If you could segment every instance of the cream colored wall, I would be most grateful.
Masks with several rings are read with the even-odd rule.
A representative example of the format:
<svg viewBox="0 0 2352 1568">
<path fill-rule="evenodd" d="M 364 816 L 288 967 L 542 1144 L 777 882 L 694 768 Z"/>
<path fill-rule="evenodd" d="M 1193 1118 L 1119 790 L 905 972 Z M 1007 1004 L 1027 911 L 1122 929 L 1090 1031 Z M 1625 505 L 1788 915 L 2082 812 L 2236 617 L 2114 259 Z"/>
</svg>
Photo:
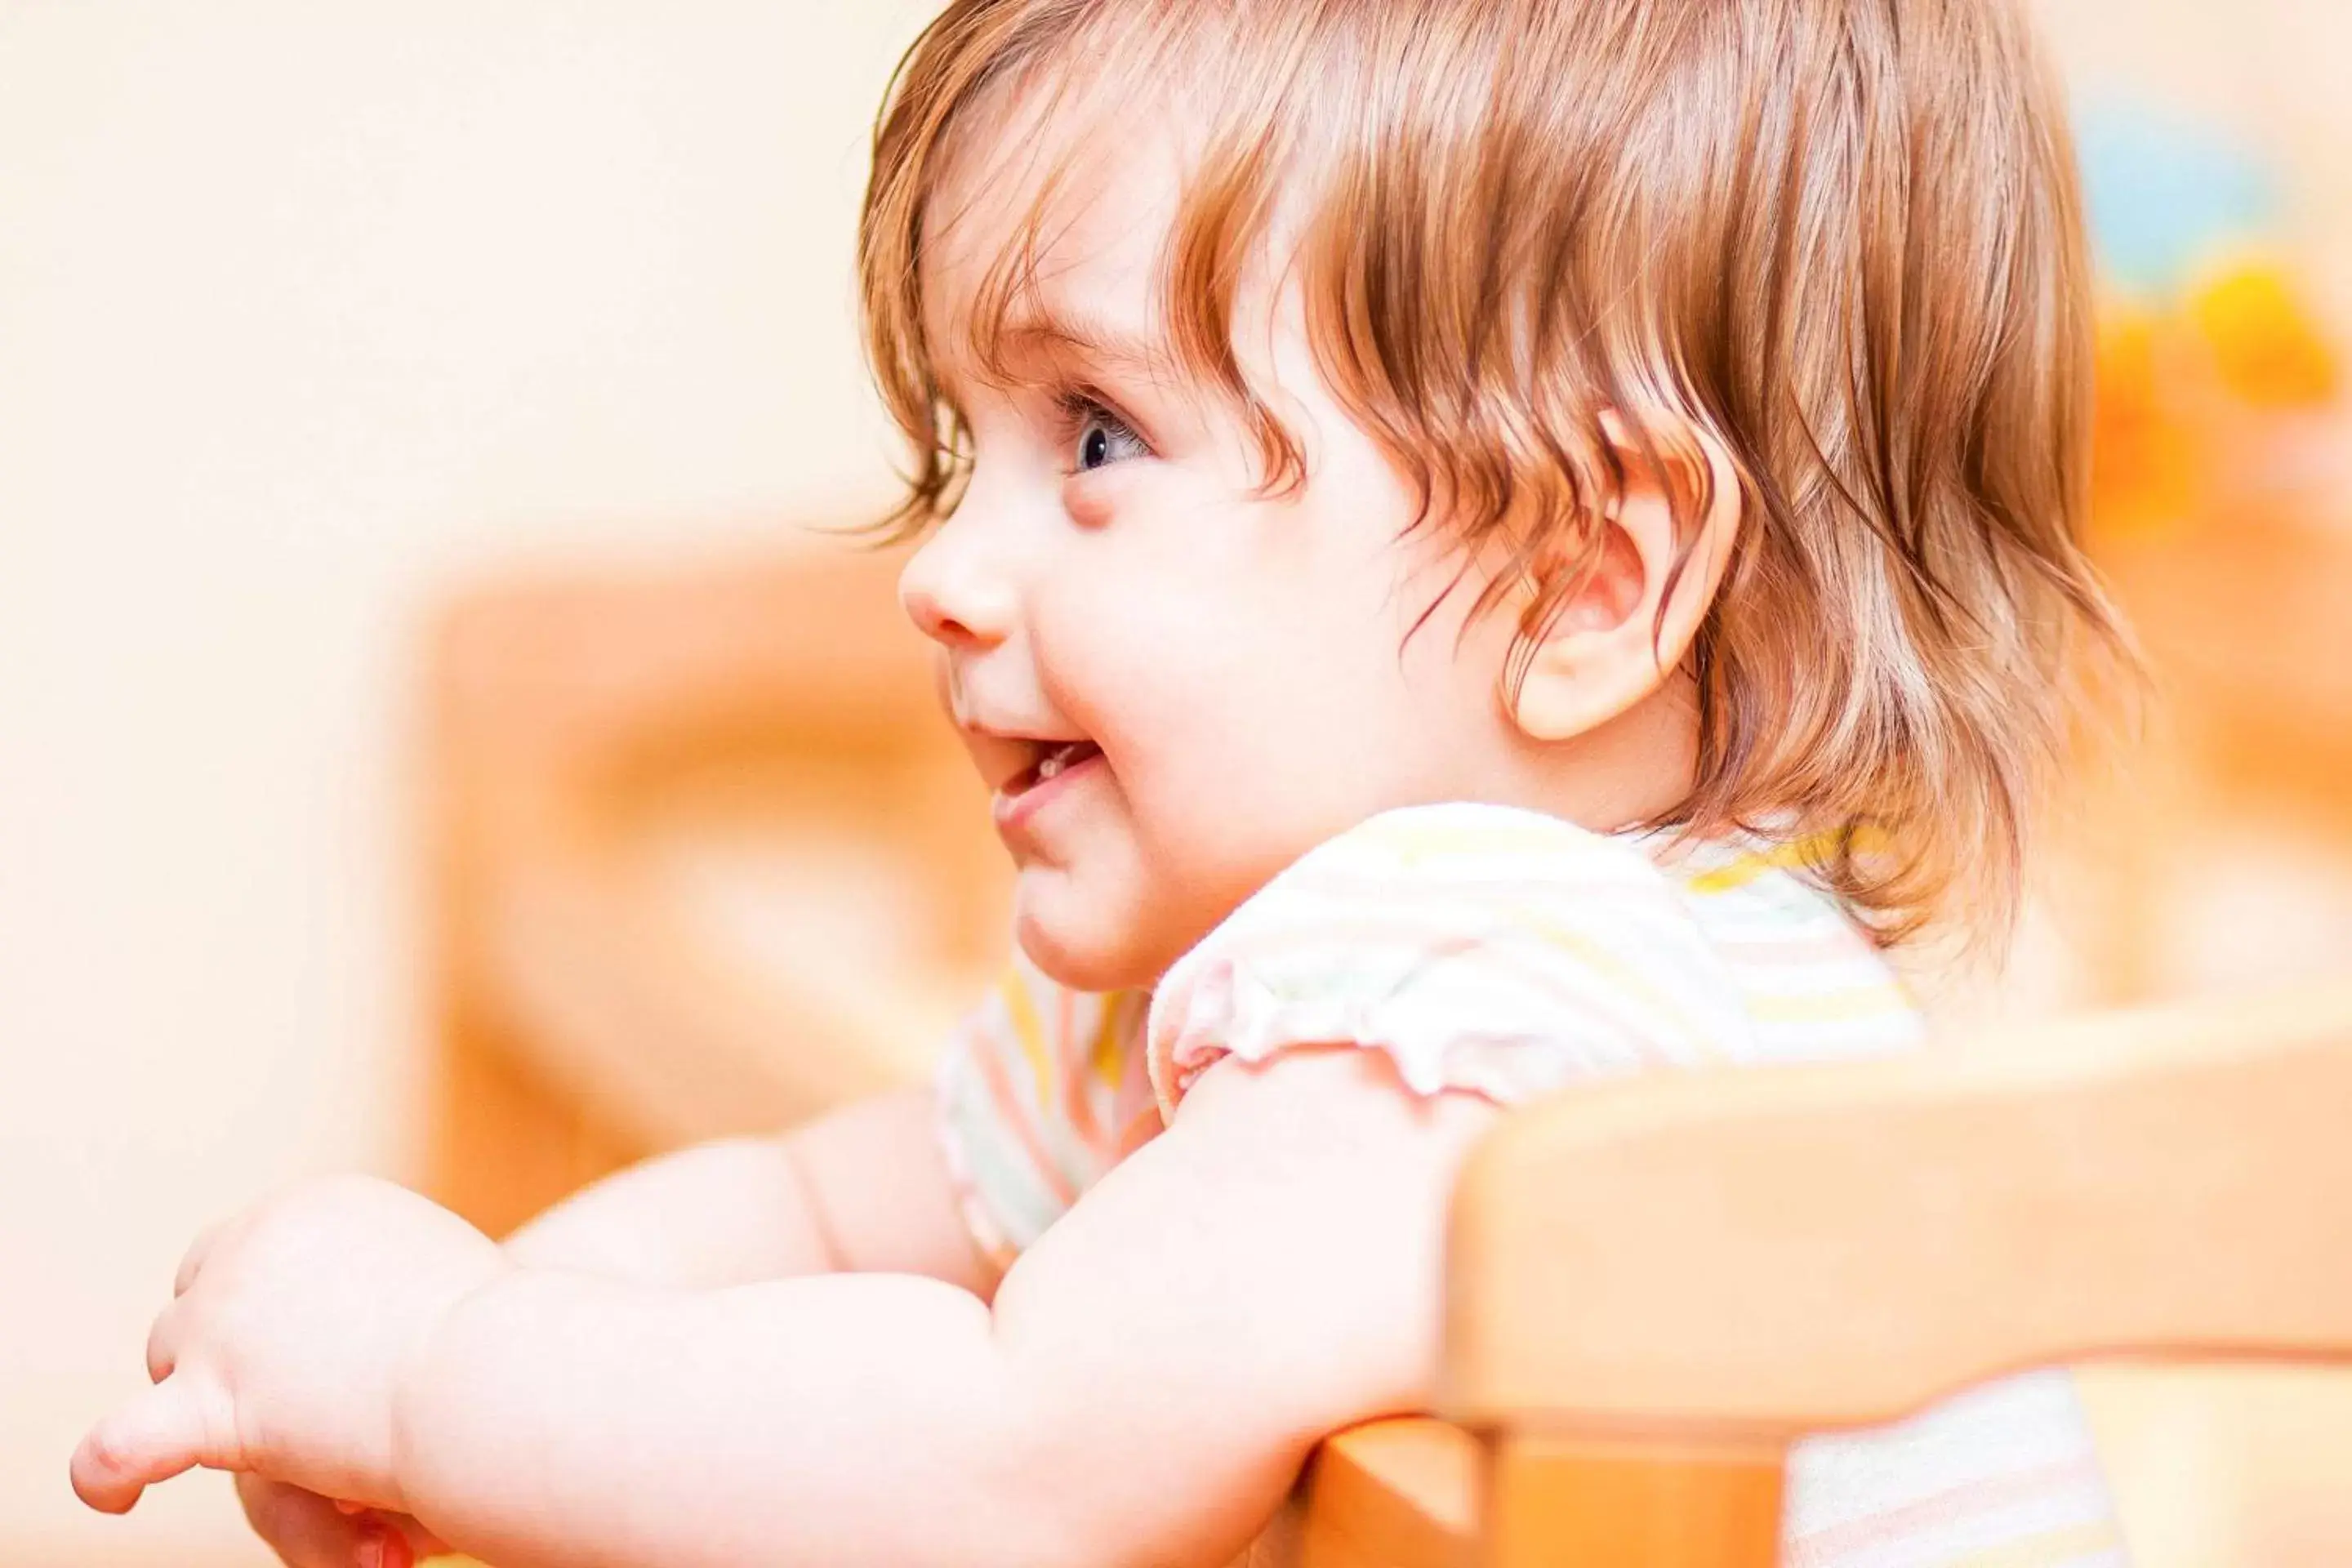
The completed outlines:
<svg viewBox="0 0 2352 1568">
<path fill-rule="evenodd" d="M 0 1 L 0 1564 L 260 1563 L 217 1476 L 166 1486 L 119 1523 L 80 1510 L 65 1486 L 65 1458 L 82 1424 L 137 1384 L 142 1331 L 194 1229 L 271 1184 L 323 1166 L 403 1167 L 415 1138 L 404 725 L 418 605 L 433 582 L 485 559 L 562 548 L 664 552 L 785 531 L 783 519 L 835 512 L 881 492 L 887 452 L 855 349 L 847 266 L 869 114 L 925 0 L 206 0 L 200 5 Z"/>
<path fill-rule="evenodd" d="M 881 492 L 885 444 L 855 356 L 846 263 L 865 125 L 892 59 L 929 0 L 206 0 L 203 5 L 0 0 L 0 1036 L 12 1078 L 0 1096 L 0 1563 L 258 1563 L 217 1477 L 167 1486 L 124 1522 L 85 1515 L 64 1488 L 64 1457 L 82 1424 L 136 1382 L 142 1331 L 195 1227 L 271 1183 L 325 1166 L 404 1167 L 415 1136 L 404 733 L 417 607 L 434 583 L 486 559 L 562 549 L 663 552 L 781 533 L 781 518 L 842 511 Z M 2352 7 L 2329 0 L 2046 0 L 2069 56 L 2091 73 L 2156 79 L 2242 118 L 2287 148 L 2343 221 L 2323 233 L 2343 279 L 2352 262 L 2352 101 L 2329 75 L 2352 51 Z"/>
</svg>

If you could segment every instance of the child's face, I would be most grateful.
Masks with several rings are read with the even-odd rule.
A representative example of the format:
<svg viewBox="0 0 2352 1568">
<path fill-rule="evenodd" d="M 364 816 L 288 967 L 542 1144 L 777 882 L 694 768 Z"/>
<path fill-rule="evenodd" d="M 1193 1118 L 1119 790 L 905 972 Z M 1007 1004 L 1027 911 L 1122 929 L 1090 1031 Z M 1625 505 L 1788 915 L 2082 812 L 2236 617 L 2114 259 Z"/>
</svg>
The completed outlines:
<svg viewBox="0 0 2352 1568">
<path fill-rule="evenodd" d="M 1032 195 L 1020 166 L 956 170 L 929 210 L 966 216 L 933 237 L 923 280 L 931 352 L 972 433 L 974 466 L 961 502 L 906 567 L 902 602 L 940 650 L 943 689 L 994 799 L 995 823 L 1017 866 L 1017 936 L 1034 961 L 1062 982 L 1095 991 L 1146 984 L 1243 899 L 1309 847 L 1377 812 L 1403 804 L 1502 795 L 1513 743 L 1497 687 L 1511 634 L 1507 616 L 1465 620 L 1482 584 L 1426 529 L 1401 541 L 1415 512 L 1409 489 L 1320 384 L 1295 302 L 1261 303 L 1238 331 L 1243 357 L 1305 447 L 1309 480 L 1295 496 L 1260 498 L 1255 443 L 1219 394 L 1192 384 L 1157 351 L 1159 254 L 1174 210 L 1179 162 L 1172 145 L 1130 147 L 1049 209 L 1034 301 L 1043 332 L 1013 340 L 1013 385 L 991 384 L 960 356 L 971 295 L 1004 239 L 1000 215 L 1025 213 Z"/>
</svg>

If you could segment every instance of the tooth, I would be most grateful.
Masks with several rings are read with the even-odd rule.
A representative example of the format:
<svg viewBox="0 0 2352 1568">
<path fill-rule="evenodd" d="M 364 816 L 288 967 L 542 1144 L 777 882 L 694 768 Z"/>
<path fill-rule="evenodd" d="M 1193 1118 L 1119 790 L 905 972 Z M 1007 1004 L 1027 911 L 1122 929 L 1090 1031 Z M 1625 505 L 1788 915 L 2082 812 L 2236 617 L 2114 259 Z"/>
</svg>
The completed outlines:
<svg viewBox="0 0 2352 1568">
<path fill-rule="evenodd" d="M 1066 751 L 1056 751 L 1042 760 L 1037 768 L 1037 775 L 1040 783 L 1052 779 L 1061 772 L 1066 764 Z"/>
</svg>

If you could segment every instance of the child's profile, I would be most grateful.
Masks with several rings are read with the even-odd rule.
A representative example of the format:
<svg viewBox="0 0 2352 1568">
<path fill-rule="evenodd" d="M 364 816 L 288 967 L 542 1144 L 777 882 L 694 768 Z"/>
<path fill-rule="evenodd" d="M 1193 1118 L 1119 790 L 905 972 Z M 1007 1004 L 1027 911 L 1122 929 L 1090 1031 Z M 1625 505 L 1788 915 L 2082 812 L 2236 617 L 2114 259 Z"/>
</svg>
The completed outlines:
<svg viewBox="0 0 2352 1568">
<path fill-rule="evenodd" d="M 683 1151 L 587 1188 L 503 1244 L 384 1184 L 320 1183 L 252 1211 L 199 1243 L 149 1345 L 155 1387 L 92 1430 L 73 1477 L 100 1509 L 195 1464 L 236 1470 L 255 1525 L 289 1563 L 382 1563 L 442 1544 L 502 1563 L 1224 1563 L 1262 1540 L 1322 1436 L 1431 1402 L 1444 1201 L 1461 1158 L 1513 1104 L 1613 1075 L 1910 1050 L 1924 1031 L 1886 951 L 1932 932 L 1998 946 L 2052 766 L 2112 619 L 2080 550 L 2090 371 L 2086 267 L 2069 142 L 2056 92 L 2012 0 L 958 0 L 915 44 L 881 112 L 860 240 L 864 308 L 877 380 L 911 448 L 902 590 L 1016 868 L 1012 971 L 950 1042 L 934 1079 L 771 1138 Z M 2086 1427 L 2062 1373 L 1996 1383 L 1890 1432 L 1811 1443 L 1796 1458 L 1785 1537 L 1806 1562 L 1936 1563 L 2065 1542 L 2070 1563 L 2123 1560 Z"/>
</svg>

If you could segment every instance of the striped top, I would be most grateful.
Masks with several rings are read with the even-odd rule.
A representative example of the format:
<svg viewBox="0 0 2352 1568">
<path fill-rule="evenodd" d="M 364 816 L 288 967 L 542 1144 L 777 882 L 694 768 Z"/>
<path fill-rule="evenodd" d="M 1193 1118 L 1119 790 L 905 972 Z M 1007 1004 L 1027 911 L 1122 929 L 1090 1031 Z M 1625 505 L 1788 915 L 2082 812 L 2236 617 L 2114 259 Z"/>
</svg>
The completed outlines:
<svg viewBox="0 0 2352 1568">
<path fill-rule="evenodd" d="M 1390 811 L 1320 846 L 1277 876 L 1174 964 L 1152 992 L 1083 994 L 1057 986 L 1019 957 L 995 993 L 959 1030 L 937 1071 L 939 1129 L 968 1225 L 1001 1269 L 1119 1160 L 1161 1131 L 1192 1082 L 1223 1055 L 1261 1059 L 1288 1045 L 1349 1043 L 1388 1053 L 1412 1091 L 1468 1090 L 1507 1104 L 1582 1081 L 1661 1068 L 1853 1058 L 1918 1047 L 1926 1030 L 1900 984 L 1842 906 L 1798 875 L 1802 847 L 1750 839 L 1687 842 L 1663 832 L 1603 837 L 1532 811 L 1449 804 Z M 2111 1567 L 2126 1561 L 2085 1425 L 2065 1373 L 2042 1372 L 1985 1385 L 1892 1428 L 1803 1443 L 1790 1459 L 1785 1561 L 1801 1568 L 1906 1568 L 1997 1563 L 2006 1568 Z"/>
</svg>

